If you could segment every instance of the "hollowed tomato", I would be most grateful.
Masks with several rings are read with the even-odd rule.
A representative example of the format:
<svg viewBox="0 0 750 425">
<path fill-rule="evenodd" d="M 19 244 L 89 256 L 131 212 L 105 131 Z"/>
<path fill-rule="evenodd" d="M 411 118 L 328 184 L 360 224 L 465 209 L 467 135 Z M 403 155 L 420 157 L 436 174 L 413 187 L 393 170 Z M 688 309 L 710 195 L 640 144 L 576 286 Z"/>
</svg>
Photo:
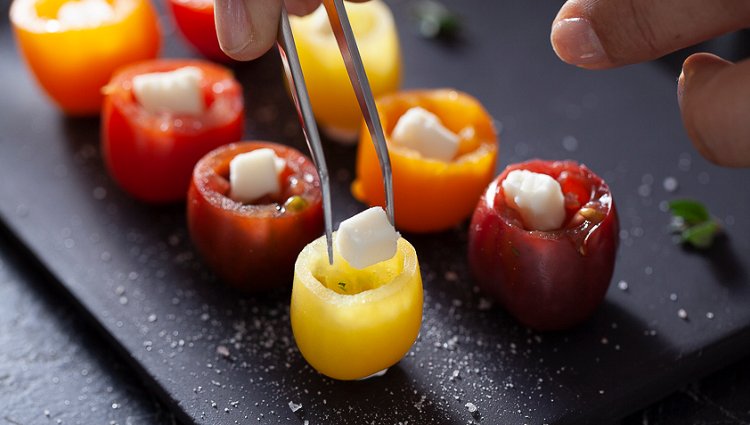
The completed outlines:
<svg viewBox="0 0 750 425">
<path fill-rule="evenodd" d="M 567 328 L 581 322 L 591 315 L 603 299 L 612 277 L 619 234 L 618 218 L 610 189 L 604 181 L 585 166 L 571 161 L 549 161 L 533 160 L 507 167 L 487 188 L 474 213 L 469 230 L 469 260 L 471 268 L 482 290 L 496 299 L 524 325 L 540 330 L 554 330 Z M 551 175 L 560 183 L 566 202 L 566 221 L 560 229 L 549 231 L 526 230 L 519 213 L 506 203 L 501 181 L 516 168 Z"/>
</svg>

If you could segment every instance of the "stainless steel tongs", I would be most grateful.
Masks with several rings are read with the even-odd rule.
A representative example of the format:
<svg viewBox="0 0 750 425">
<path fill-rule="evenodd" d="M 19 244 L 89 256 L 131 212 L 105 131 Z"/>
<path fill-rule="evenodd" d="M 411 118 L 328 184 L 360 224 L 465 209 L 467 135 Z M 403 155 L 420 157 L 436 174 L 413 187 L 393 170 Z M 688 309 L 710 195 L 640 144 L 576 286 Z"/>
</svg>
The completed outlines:
<svg viewBox="0 0 750 425">
<path fill-rule="evenodd" d="M 377 153 L 384 182 L 387 215 L 390 223 L 394 224 L 393 188 L 391 166 L 384 134 L 370 86 L 344 5 L 343 0 L 322 0 L 345 64 L 349 78 L 354 90 Z M 292 89 L 292 95 L 302 127 L 304 135 L 319 175 L 323 199 L 324 217 L 329 263 L 333 265 L 333 250 L 332 239 L 333 225 L 329 175 L 317 126 L 313 114 L 309 97 L 285 6 L 282 1 L 282 8 L 277 43 L 288 80 Z"/>
</svg>

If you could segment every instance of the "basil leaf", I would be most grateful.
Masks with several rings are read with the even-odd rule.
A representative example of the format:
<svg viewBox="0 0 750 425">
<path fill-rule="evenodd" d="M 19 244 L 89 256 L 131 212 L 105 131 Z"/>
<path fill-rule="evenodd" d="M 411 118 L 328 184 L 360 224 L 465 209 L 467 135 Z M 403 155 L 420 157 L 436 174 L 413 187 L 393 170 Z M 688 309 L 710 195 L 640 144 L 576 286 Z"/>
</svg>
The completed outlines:
<svg viewBox="0 0 750 425">
<path fill-rule="evenodd" d="M 692 245 L 697 248 L 704 249 L 710 247 L 713 242 L 714 238 L 720 229 L 718 224 L 715 220 L 711 220 L 689 227 L 681 232 L 682 241 Z"/>
<path fill-rule="evenodd" d="M 705 206 L 696 201 L 688 199 L 683 199 L 679 200 L 674 200 L 669 202 L 669 208 L 673 216 L 682 218 L 687 225 L 691 226 L 703 223 L 709 221 L 711 218 Z"/>
</svg>

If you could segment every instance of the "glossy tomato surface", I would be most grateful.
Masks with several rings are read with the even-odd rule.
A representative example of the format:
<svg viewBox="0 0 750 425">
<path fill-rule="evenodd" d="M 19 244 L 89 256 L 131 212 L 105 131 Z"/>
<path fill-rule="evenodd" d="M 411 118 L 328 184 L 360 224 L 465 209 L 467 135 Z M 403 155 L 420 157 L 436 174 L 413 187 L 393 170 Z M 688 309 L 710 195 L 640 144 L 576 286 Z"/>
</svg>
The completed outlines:
<svg viewBox="0 0 750 425">
<path fill-rule="evenodd" d="M 243 134 L 244 110 L 241 87 L 229 70 L 209 62 L 197 60 L 153 60 L 127 67 L 116 74 L 106 89 L 107 94 L 103 111 L 102 134 L 103 153 L 109 172 L 121 187 L 135 197 L 148 202 L 169 202 L 185 199 L 194 166 L 202 156 L 217 147 L 240 140 Z M 201 84 L 207 109 L 200 115 L 164 113 L 148 113 L 136 100 L 132 92 L 132 78 L 143 73 L 171 71 L 186 66 L 195 66 L 202 70 L 204 78 Z"/>
<path fill-rule="evenodd" d="M 402 237 L 398 239 L 396 254 L 391 259 L 360 269 L 353 268 L 336 252 L 333 265 L 328 263 L 325 237 L 320 237 L 303 249 L 296 262 L 290 309 L 291 322 L 295 340 L 303 356 L 314 369 L 331 378 L 343 380 L 361 379 L 381 371 L 397 363 L 410 349 L 418 335 L 422 320 L 423 302 L 422 282 L 417 255 L 412 245 Z"/>
<path fill-rule="evenodd" d="M 469 231 L 469 259 L 471 268 L 483 291 L 497 299 L 510 313 L 526 326 L 540 330 L 556 330 L 570 327 L 588 318 L 602 301 L 612 276 L 619 234 L 618 218 L 609 188 L 605 182 L 585 166 L 572 161 L 549 161 L 534 160 L 507 167 L 499 177 L 490 184 L 474 212 Z M 519 168 L 552 176 L 560 183 L 565 196 L 566 220 L 562 228 L 552 231 L 526 230 L 519 214 L 506 203 L 501 183 L 510 172 Z"/>
<path fill-rule="evenodd" d="M 361 111 L 352 86 L 348 82 L 348 74 L 323 6 L 320 6 L 314 13 L 303 17 L 291 16 L 290 20 L 302 68 L 316 120 L 323 130 L 333 139 L 348 144 L 356 142 L 362 119 Z M 373 0 L 362 3 L 344 2 L 372 92 L 375 97 L 396 91 L 400 87 L 402 62 L 397 28 L 388 5 L 380 0 Z"/>
<path fill-rule="evenodd" d="M 168 0 L 169 6 L 177 26 L 185 39 L 201 54 L 210 59 L 218 61 L 227 62 L 231 60 L 221 49 L 218 41 L 214 17 L 214 0 Z"/>
<path fill-rule="evenodd" d="M 447 230 L 469 217 L 482 193 L 494 176 L 498 140 L 492 119 L 477 99 L 465 93 L 448 89 L 402 91 L 378 98 L 376 102 L 388 144 L 393 178 L 395 213 L 395 224 L 399 230 L 422 233 Z M 455 159 L 448 162 L 424 158 L 414 151 L 390 143 L 390 135 L 402 115 L 409 109 L 418 106 L 424 108 L 439 117 L 444 126 L 460 136 L 459 149 Z M 356 164 L 356 178 L 352 186 L 352 194 L 359 200 L 371 206 L 385 206 L 383 181 L 376 152 L 368 131 L 363 128 L 358 149 Z"/>
<path fill-rule="evenodd" d="M 248 292 L 260 291 L 291 284 L 295 259 L 304 246 L 322 234 L 323 229 L 322 198 L 319 179 L 312 161 L 295 149 L 268 142 L 242 142 L 221 147 L 208 154 L 196 165 L 189 191 L 187 207 L 189 231 L 194 244 L 206 262 L 222 280 L 232 286 Z M 259 204 L 244 204 L 230 198 L 229 164 L 236 155 L 261 148 L 269 148 L 274 150 L 277 156 L 285 160 L 285 168 L 280 174 L 282 193 L 262 199 Z"/>
<path fill-rule="evenodd" d="M 11 21 L 19 48 L 29 67 L 44 90 L 65 113 L 73 115 L 95 115 L 100 113 L 103 99 L 102 90 L 117 69 L 128 64 L 157 57 L 160 45 L 160 34 L 156 13 L 148 0 L 114 0 L 110 2 L 114 11 L 114 17 L 92 26 L 57 20 L 58 12 L 68 0 L 14 0 L 10 13 Z"/>
</svg>

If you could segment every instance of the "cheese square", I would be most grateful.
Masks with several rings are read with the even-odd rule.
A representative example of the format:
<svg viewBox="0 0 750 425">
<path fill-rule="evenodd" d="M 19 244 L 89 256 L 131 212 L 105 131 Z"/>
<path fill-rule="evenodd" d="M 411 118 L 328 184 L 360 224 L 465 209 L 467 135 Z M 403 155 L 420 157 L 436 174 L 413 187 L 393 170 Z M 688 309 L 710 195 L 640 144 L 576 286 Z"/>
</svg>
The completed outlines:
<svg viewBox="0 0 750 425">
<path fill-rule="evenodd" d="M 405 112 L 398 121 L 391 134 L 391 141 L 396 144 L 417 151 L 422 157 L 447 162 L 451 161 L 458 150 L 460 140 L 459 136 L 443 126 L 439 118 L 434 114 L 420 107 L 413 107 Z"/>
<path fill-rule="evenodd" d="M 363 269 L 374 264 L 391 259 L 396 254 L 399 235 L 390 223 L 384 210 L 380 207 L 372 207 L 342 222 L 336 234 L 334 245 L 339 254 L 353 267 L 357 269 Z"/>
<path fill-rule="evenodd" d="M 178 114 L 198 115 L 204 113 L 205 107 L 201 85 L 203 74 L 199 68 L 192 66 L 187 66 L 168 72 L 157 72 L 138 75 L 133 78 L 133 92 L 137 101 L 147 112 L 152 113 L 168 112 Z"/>
<path fill-rule="evenodd" d="M 230 198 L 245 203 L 250 203 L 264 196 L 279 193 L 281 189 L 279 178 L 279 174 L 285 166 L 284 160 L 278 157 L 271 148 L 261 148 L 235 156 L 230 163 Z"/>
</svg>

